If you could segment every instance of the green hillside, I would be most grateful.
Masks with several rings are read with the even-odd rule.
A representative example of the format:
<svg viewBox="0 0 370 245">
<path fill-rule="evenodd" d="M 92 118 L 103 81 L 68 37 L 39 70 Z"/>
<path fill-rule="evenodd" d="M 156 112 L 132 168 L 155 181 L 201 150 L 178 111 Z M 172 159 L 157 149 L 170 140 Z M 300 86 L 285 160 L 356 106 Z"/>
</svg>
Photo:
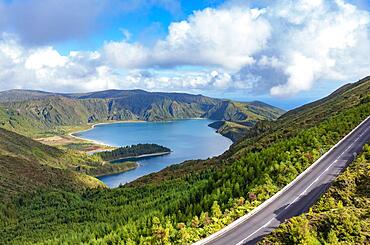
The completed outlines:
<svg viewBox="0 0 370 245">
<path fill-rule="evenodd" d="M 20 135 L 0 128 L 0 201 L 7 199 L 23 193 L 32 193 L 39 189 L 63 189 L 71 191 L 79 191 L 88 188 L 104 187 L 104 184 L 94 178 L 84 174 L 80 174 L 72 170 L 79 164 L 84 162 L 76 156 L 71 155 L 59 149 L 47 146 Z"/>
<path fill-rule="evenodd" d="M 355 83 L 345 85 L 326 97 L 315 102 L 307 104 L 303 106 L 290 111 L 286 113 L 275 122 L 269 122 L 265 121 L 257 123 L 255 127 L 247 132 L 243 140 L 236 145 L 233 150 L 234 152 L 238 151 L 242 154 L 250 148 L 245 148 L 250 145 L 251 138 L 257 137 L 260 143 L 257 147 L 260 148 L 278 139 L 288 138 L 295 135 L 298 132 L 314 126 L 331 117 L 335 116 L 341 112 L 355 107 L 360 104 L 364 104 L 370 102 L 370 76 Z M 236 153 L 233 155 L 237 155 L 240 153 Z"/>
<path fill-rule="evenodd" d="M 284 113 L 281 109 L 272 107 L 268 105 L 261 102 L 252 102 L 248 103 L 234 102 L 224 102 L 213 108 L 206 114 L 206 117 L 217 121 L 209 125 L 210 127 L 215 128 L 217 132 L 229 138 L 235 142 L 241 139 L 257 122 L 264 121 L 273 121 L 275 120 Z"/>
<path fill-rule="evenodd" d="M 248 132 L 255 124 L 251 122 L 243 122 L 223 121 L 217 121 L 210 124 L 208 125 L 211 127 L 216 129 L 218 133 L 230 139 L 234 142 L 240 140 L 243 136 L 247 134 Z"/>
<path fill-rule="evenodd" d="M 348 169 L 340 176 L 337 179 L 322 198 L 312 207 L 308 213 L 293 218 L 281 225 L 270 235 L 265 238 L 259 244 L 367 244 L 370 240 L 370 220 L 369 211 L 370 197 L 369 193 L 370 187 L 370 145 L 364 147 L 364 153 L 358 157 L 356 161 L 350 165 Z"/>
<path fill-rule="evenodd" d="M 253 124 L 259 120 L 274 120 L 284 112 L 280 109 L 258 102 L 245 103 L 216 99 L 203 96 L 178 93 L 152 93 L 140 90 L 112 90 L 82 94 L 55 94 L 37 91 L 21 90 L 0 91 L 0 127 L 15 131 L 30 136 L 36 136 L 59 133 L 60 126 L 81 125 L 89 123 L 103 122 L 115 120 L 138 120 L 155 121 L 194 118 L 208 118 L 216 120 L 239 121 L 247 121 Z"/>
<path fill-rule="evenodd" d="M 31 196 L 26 194 L 16 198 L 10 203 L 0 207 L 0 236 L 3 243 L 24 244 L 28 243 L 57 244 L 65 243 L 76 244 L 82 243 L 95 244 L 118 244 L 124 242 L 128 244 L 189 244 L 217 231 L 237 218 L 249 212 L 286 185 L 363 120 L 370 114 L 370 77 L 361 81 L 344 87 L 323 100 L 299 108 L 288 113 L 274 122 L 265 122 L 258 123 L 228 151 L 219 157 L 202 161 L 188 161 L 182 164 L 171 166 L 159 172 L 145 176 L 132 183 L 115 189 L 87 190 L 81 193 L 62 188 L 53 191 L 41 190 Z"/>
<path fill-rule="evenodd" d="M 105 188 L 105 185 L 93 176 L 97 176 L 116 173 L 130 170 L 139 166 L 134 162 L 125 162 L 117 164 L 113 164 L 104 161 L 98 156 L 89 156 L 75 151 L 60 149 L 42 144 L 29 138 L 25 137 L 13 132 L 0 128 L 0 201 L 8 199 L 21 194 L 32 193 L 38 190 L 62 189 L 72 191 L 80 191 L 93 188 Z"/>
</svg>

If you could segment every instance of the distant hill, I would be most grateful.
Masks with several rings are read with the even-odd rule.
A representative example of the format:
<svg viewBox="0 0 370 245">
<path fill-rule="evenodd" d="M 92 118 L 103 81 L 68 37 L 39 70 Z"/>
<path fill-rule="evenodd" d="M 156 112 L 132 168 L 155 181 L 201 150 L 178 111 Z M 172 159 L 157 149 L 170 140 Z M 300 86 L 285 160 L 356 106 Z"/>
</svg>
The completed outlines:
<svg viewBox="0 0 370 245">
<path fill-rule="evenodd" d="M 234 142 L 236 142 L 244 136 L 255 124 L 252 122 L 242 122 L 222 121 L 217 121 L 210 124 L 208 125 L 211 127 L 217 130 L 217 132 L 224 136 L 229 138 L 230 139 Z"/>
<path fill-rule="evenodd" d="M 55 94 L 47 92 L 32 90 L 28 90 L 15 89 L 11 90 L 5 91 L 0 92 L 0 103 L 7 102 L 17 102 L 44 98 L 55 95 L 57 94 Z"/>
<path fill-rule="evenodd" d="M 206 117 L 218 121 L 210 124 L 209 126 L 216 129 L 218 133 L 219 133 L 229 138 L 235 142 L 239 140 L 258 122 L 267 120 L 268 121 L 272 121 L 284 112 L 278 108 L 274 108 L 267 104 L 257 101 L 247 103 L 233 102 L 221 103 L 211 109 Z M 247 114 L 250 117 L 246 117 Z"/>
<path fill-rule="evenodd" d="M 253 124 L 260 120 L 275 120 L 285 112 L 281 109 L 259 102 L 244 103 L 212 98 L 200 95 L 195 95 L 180 93 L 147 92 L 142 90 L 109 90 L 97 92 L 72 94 L 61 94 L 37 91 L 23 90 L 8 90 L 0 93 L 0 127 L 30 135 L 52 130 L 57 126 L 74 125 L 115 120 L 138 120 L 155 121 L 194 118 L 207 118 L 215 120 L 239 122 L 249 122 Z"/>
</svg>

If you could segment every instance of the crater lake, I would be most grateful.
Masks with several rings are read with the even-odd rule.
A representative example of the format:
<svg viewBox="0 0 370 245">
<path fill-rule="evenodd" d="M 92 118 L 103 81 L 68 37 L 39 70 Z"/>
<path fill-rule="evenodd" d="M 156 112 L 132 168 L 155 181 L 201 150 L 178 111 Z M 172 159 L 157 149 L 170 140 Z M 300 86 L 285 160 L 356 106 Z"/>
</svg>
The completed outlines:
<svg viewBox="0 0 370 245">
<path fill-rule="evenodd" d="M 228 149 L 232 143 L 231 140 L 215 132 L 216 131 L 207 125 L 214 121 L 204 119 L 191 119 L 187 120 L 180 120 L 160 122 L 127 122 L 107 124 L 99 124 L 89 130 L 75 133 L 73 135 L 82 138 L 95 141 L 104 144 L 116 147 L 131 145 L 142 143 L 155 143 L 167 147 L 171 149 L 171 153 L 167 155 L 146 158 L 138 160 L 139 166 L 135 169 L 122 173 L 99 177 L 99 179 L 112 188 L 132 181 L 150 173 L 157 172 L 166 167 L 173 164 L 177 164 L 187 160 L 206 159 L 210 157 L 218 156 Z"/>
</svg>

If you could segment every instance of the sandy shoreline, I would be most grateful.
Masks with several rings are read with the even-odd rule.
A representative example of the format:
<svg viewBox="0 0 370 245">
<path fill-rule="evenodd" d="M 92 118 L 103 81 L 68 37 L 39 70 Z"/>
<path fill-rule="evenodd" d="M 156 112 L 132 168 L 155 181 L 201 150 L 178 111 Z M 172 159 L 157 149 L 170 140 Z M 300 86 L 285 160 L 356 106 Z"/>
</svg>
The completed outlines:
<svg viewBox="0 0 370 245">
<path fill-rule="evenodd" d="M 68 134 L 69 136 L 79 140 L 81 140 L 100 145 L 108 147 L 113 147 L 113 146 L 94 140 L 84 138 L 76 136 L 75 134 L 88 131 L 93 129 L 97 126 L 100 125 L 104 125 L 122 123 L 135 123 L 140 122 L 142 123 L 147 121 L 137 120 L 125 120 L 123 121 L 119 121 L 105 122 L 92 124 L 89 129 L 81 130 L 69 133 Z"/>
</svg>

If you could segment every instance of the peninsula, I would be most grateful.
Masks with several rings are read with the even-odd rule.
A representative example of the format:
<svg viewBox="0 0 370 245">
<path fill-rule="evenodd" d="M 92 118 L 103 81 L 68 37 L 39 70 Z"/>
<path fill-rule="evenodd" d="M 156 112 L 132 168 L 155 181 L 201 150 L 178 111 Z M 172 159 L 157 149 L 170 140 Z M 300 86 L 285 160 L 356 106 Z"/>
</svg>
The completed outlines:
<svg viewBox="0 0 370 245">
<path fill-rule="evenodd" d="M 168 148 L 157 144 L 136 144 L 138 145 L 134 145 L 122 147 L 110 151 L 106 151 L 95 153 L 95 154 L 99 156 L 105 161 L 115 162 L 120 161 L 127 161 L 135 159 L 136 160 L 141 159 L 139 158 L 158 156 L 168 154 L 172 151 Z"/>
</svg>

